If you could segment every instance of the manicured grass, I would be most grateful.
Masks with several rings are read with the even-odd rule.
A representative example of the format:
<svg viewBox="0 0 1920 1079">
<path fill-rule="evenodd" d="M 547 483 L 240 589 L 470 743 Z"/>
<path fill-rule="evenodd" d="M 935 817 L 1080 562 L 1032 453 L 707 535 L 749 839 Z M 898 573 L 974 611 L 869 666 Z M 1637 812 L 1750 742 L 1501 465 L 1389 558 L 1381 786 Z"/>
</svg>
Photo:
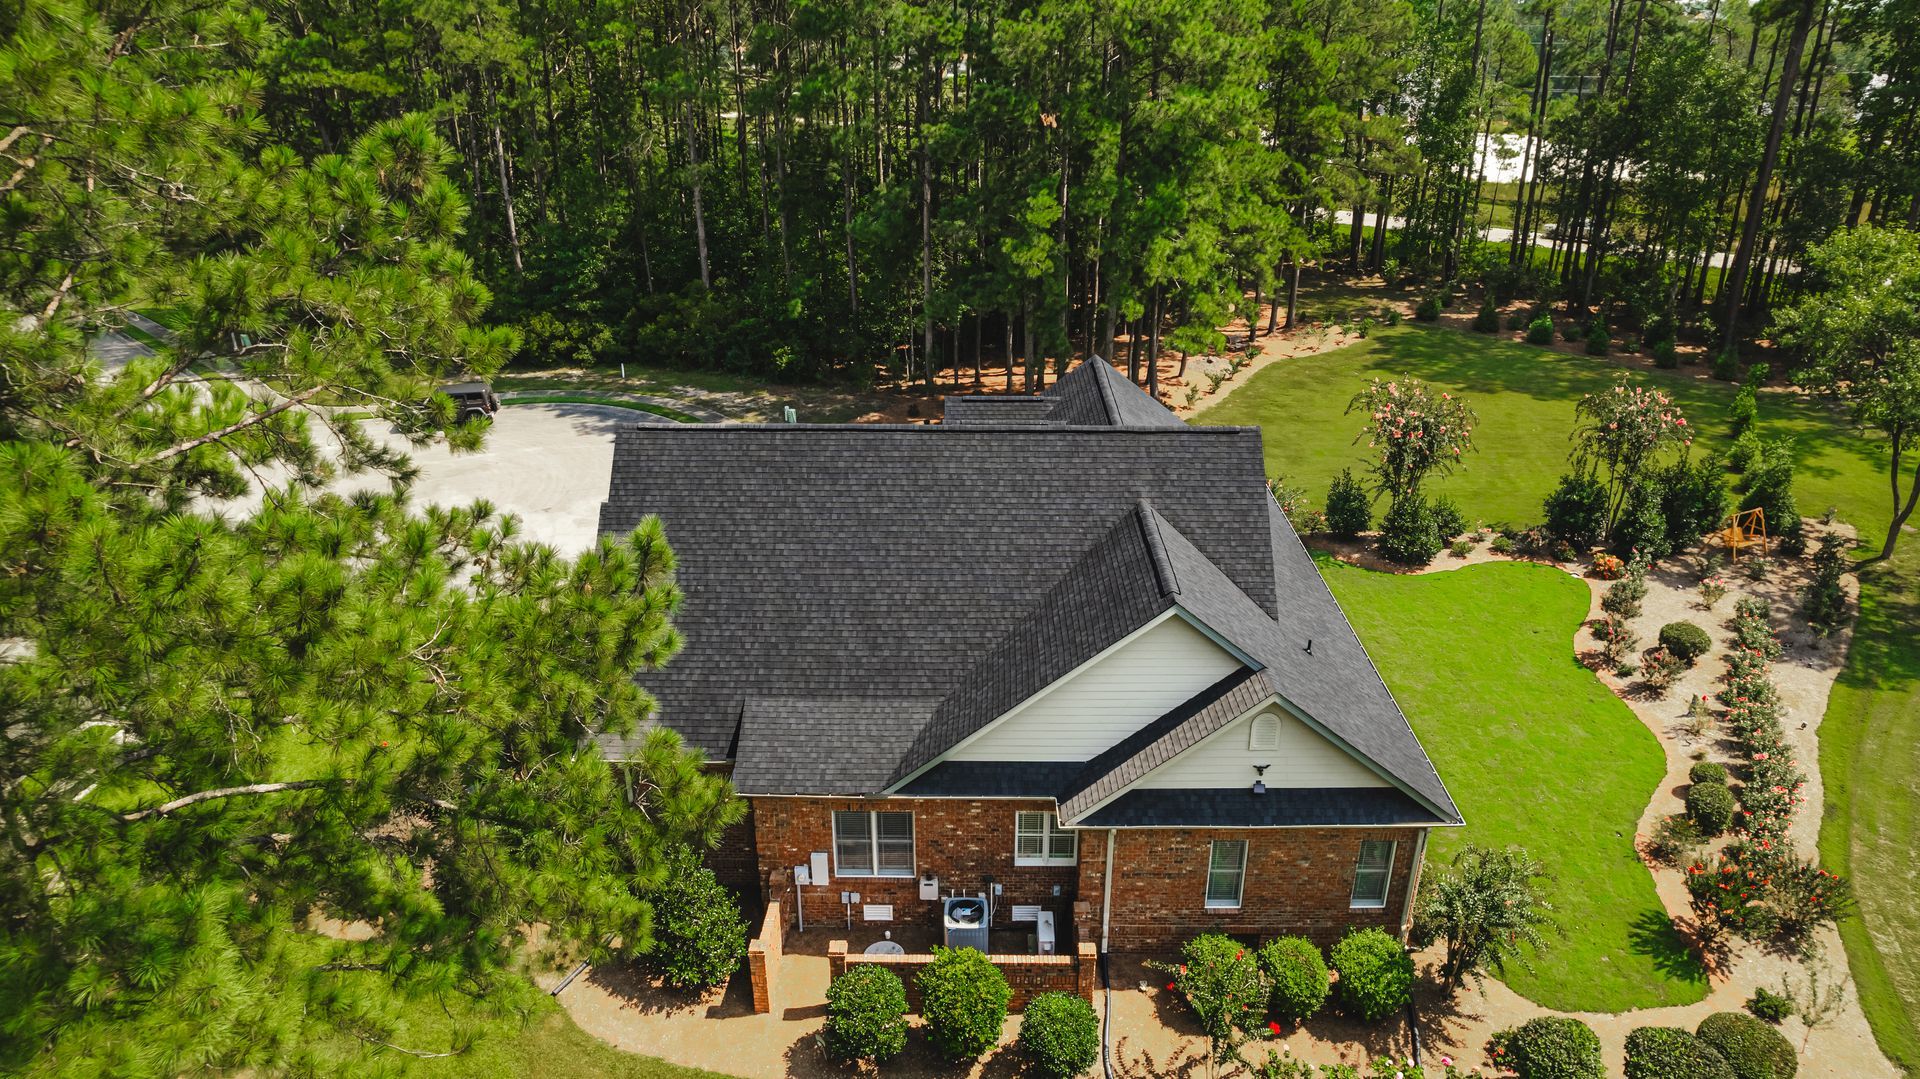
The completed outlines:
<svg viewBox="0 0 1920 1079">
<path fill-rule="evenodd" d="M 1920 773 L 1920 537 L 1908 535 L 1893 560 L 1863 574 L 1861 608 L 1848 663 L 1834 687 L 1820 730 L 1820 763 L 1825 795 L 1820 842 L 1824 864 L 1858 882 L 1859 913 L 1839 925 L 1860 1000 L 1882 1051 L 1911 1073 L 1920 1070 L 1920 1038 L 1911 1001 L 1920 1001 L 1920 920 L 1915 917 L 1912 898 L 1920 887 L 1920 866 L 1913 857 L 1920 840 L 1920 796 L 1914 777 Z"/>
<path fill-rule="evenodd" d="M 1523 995 L 1553 1009 L 1608 1012 L 1698 1002 L 1708 990 L 1704 972 L 1671 925 L 1633 843 L 1637 821 L 1665 773 L 1665 755 L 1651 731 L 1571 655 L 1572 636 L 1588 610 L 1588 588 L 1562 571 L 1529 563 L 1494 563 L 1423 576 L 1390 575 L 1322 559 L 1323 573 L 1410 719 L 1468 822 L 1465 828 L 1435 831 L 1429 850 L 1429 866 L 1437 870 L 1467 843 L 1525 846 L 1555 874 L 1548 887 L 1564 934 L 1529 970 L 1510 968 L 1503 980 Z"/>
<path fill-rule="evenodd" d="M 418 1062 L 413 1073 L 423 1079 L 491 1079 L 508 1076 L 523 1076 L 535 1079 L 726 1079 L 721 1074 L 681 1066 L 616 1049 L 579 1028 L 554 1000 L 542 995 L 541 1002 L 525 1020 L 513 1016 L 469 1029 L 480 1035 L 470 1048 L 456 1057 Z"/>
<path fill-rule="evenodd" d="M 698 417 L 667 407 L 627 399 L 583 394 L 556 394 L 513 398 L 503 402 L 503 406 L 536 404 L 571 403 L 590 404 L 634 410 L 661 416 L 682 423 L 697 423 L 704 422 Z"/>
<path fill-rule="evenodd" d="M 1671 392 L 1698 433 L 1695 450 L 1721 450 L 1728 444 L 1726 414 L 1735 387 L 1677 372 L 1630 370 L 1599 360 L 1440 328 L 1378 328 L 1368 340 L 1330 353 L 1272 364 L 1193 421 L 1197 424 L 1264 425 L 1267 471 L 1306 488 L 1312 501 L 1321 502 L 1331 479 L 1344 467 L 1365 468 L 1365 443 L 1354 444 L 1360 419 L 1345 413 L 1347 403 L 1369 378 L 1415 377 L 1465 397 L 1481 418 L 1474 437 L 1478 449 L 1455 475 L 1431 484 L 1433 492 L 1453 497 L 1470 519 L 1525 525 L 1539 521 L 1542 501 L 1565 470 L 1577 400 L 1625 378 Z M 1889 512 L 1884 478 L 1885 442 L 1855 435 L 1832 406 L 1802 395 L 1771 391 L 1762 395 L 1760 429 L 1764 437 L 1794 437 L 1798 464 L 1796 487 L 1802 513 L 1817 516 L 1830 506 L 1861 527 L 1863 542 L 1876 547 Z"/>
</svg>

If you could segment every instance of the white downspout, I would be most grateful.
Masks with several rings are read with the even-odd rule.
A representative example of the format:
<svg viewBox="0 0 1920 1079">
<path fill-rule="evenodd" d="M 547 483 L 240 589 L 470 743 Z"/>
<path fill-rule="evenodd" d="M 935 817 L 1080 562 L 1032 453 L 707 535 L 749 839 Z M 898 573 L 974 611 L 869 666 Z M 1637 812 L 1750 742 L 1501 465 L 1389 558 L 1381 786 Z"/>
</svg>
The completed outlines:
<svg viewBox="0 0 1920 1079">
<path fill-rule="evenodd" d="M 1107 835 L 1103 884 L 1103 896 L 1100 949 L 1103 956 L 1109 951 L 1109 931 L 1113 889 L 1113 875 L 1117 829 L 1109 828 Z"/>
</svg>

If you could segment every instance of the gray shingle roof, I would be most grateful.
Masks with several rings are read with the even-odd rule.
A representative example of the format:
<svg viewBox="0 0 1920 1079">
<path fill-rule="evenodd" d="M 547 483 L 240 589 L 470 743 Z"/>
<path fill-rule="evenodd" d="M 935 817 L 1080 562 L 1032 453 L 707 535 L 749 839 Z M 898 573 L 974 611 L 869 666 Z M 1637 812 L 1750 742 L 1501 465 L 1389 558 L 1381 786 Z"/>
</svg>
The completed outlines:
<svg viewBox="0 0 1920 1079">
<path fill-rule="evenodd" d="M 1252 794 L 1249 786 L 1226 789 L 1146 789 L 1129 791 L 1079 822 L 1085 827 L 1268 827 L 1429 825 L 1435 823 L 1432 813 L 1397 788 L 1271 788 L 1261 795 Z"/>
<path fill-rule="evenodd" d="M 1026 424 L 1048 424 L 1056 402 L 1053 398 L 1038 395 L 1022 396 L 1000 396 L 975 395 L 971 396 L 948 396 L 943 399 L 943 423 L 953 425 L 969 423 L 995 425 Z"/>
<path fill-rule="evenodd" d="M 936 761 L 956 743 L 1176 604 L 1247 656 L 1254 665 L 1076 770 L 1017 768 L 991 783 L 997 793 L 1058 797 L 1081 813 L 1273 693 L 1290 702 L 1326 734 L 1366 757 L 1428 804 L 1427 819 L 1458 820 L 1458 811 L 1305 551 L 1266 490 L 1257 428 L 1188 428 L 1104 363 L 1086 363 L 1057 382 L 1050 424 L 636 426 L 620 431 L 601 531 L 626 532 L 648 514 L 660 515 L 679 558 L 684 649 L 666 668 L 637 675 L 660 700 L 660 719 L 711 756 L 735 760 L 734 780 L 745 793 L 872 794 L 908 780 L 915 791 L 982 787 L 981 776 Z"/>
</svg>

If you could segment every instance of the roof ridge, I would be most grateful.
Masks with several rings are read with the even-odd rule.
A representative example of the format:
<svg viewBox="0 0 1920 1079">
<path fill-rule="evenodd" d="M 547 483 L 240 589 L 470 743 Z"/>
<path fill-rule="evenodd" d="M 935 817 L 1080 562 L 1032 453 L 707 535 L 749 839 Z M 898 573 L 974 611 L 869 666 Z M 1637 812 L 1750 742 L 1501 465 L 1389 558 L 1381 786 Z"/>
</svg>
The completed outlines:
<svg viewBox="0 0 1920 1079">
<path fill-rule="evenodd" d="M 1107 370 L 1094 377 L 1105 413 L 1110 424 L 1117 426 L 1121 425 L 1119 406 L 1107 377 L 1108 374 L 1117 374 L 1107 362 L 1097 354 L 1092 354 L 1083 364 L 1097 364 Z"/>
<path fill-rule="evenodd" d="M 1136 514 L 1155 575 L 1158 588 L 1162 597 L 1180 595 L 1180 584 L 1159 528 L 1158 515 L 1145 499 L 1136 501 Z"/>
</svg>

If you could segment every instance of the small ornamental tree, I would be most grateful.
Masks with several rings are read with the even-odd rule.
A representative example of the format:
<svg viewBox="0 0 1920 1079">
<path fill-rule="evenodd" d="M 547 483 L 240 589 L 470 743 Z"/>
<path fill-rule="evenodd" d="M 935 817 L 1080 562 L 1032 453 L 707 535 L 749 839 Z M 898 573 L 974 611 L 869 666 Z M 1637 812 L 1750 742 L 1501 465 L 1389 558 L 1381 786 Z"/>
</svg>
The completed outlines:
<svg viewBox="0 0 1920 1079">
<path fill-rule="evenodd" d="M 1680 621 L 1665 624 L 1658 633 L 1658 642 L 1685 665 L 1690 666 L 1699 658 L 1711 650 L 1712 642 L 1706 630 L 1691 622 Z"/>
<path fill-rule="evenodd" d="M 1415 930 L 1422 942 L 1439 940 L 1446 945 L 1441 977 L 1449 988 L 1459 988 L 1469 976 L 1479 982 L 1487 972 L 1499 973 L 1510 958 L 1527 965 L 1521 947 L 1543 950 L 1547 944 L 1541 929 L 1549 925 L 1552 908 L 1540 885 L 1549 877 L 1544 867 L 1522 848 L 1491 849 L 1470 844 L 1453 858 L 1449 871 L 1430 876 L 1421 886 Z"/>
<path fill-rule="evenodd" d="M 648 896 L 654 907 L 655 948 L 647 957 L 648 965 L 659 973 L 667 986 L 677 989 L 704 989 L 723 984 L 735 971 L 746 952 L 749 929 L 737 901 L 693 850 L 682 847 L 670 858 L 665 882 Z"/>
<path fill-rule="evenodd" d="M 1414 379 L 1387 381 L 1375 379 L 1350 401 L 1347 412 L 1362 411 L 1366 416 L 1360 436 L 1379 454 L 1371 466 L 1377 490 L 1396 500 L 1418 492 L 1423 482 L 1432 475 L 1445 476 L 1458 466 L 1463 454 L 1472 449 L 1471 433 L 1477 419 L 1466 403 L 1447 392 L 1434 393 L 1426 384 Z"/>
<path fill-rule="evenodd" d="M 1350 931 L 1330 952 L 1331 965 L 1339 974 L 1334 993 L 1343 1012 L 1366 1022 L 1378 1021 L 1403 1009 L 1410 999 L 1414 973 L 1413 960 L 1399 940 L 1377 928 Z"/>
<path fill-rule="evenodd" d="M 1258 962 L 1271 987 L 1269 1002 L 1270 1013 L 1280 1018 L 1297 1022 L 1313 1016 L 1324 1004 L 1331 989 L 1327 966 L 1318 946 L 1304 937 L 1284 936 L 1262 945 L 1258 952 Z"/>
<path fill-rule="evenodd" d="M 1350 469 L 1343 469 L 1331 484 L 1327 498 L 1326 512 L 1329 529 L 1343 538 L 1352 539 L 1368 529 L 1372 521 L 1371 500 L 1361 483 L 1353 477 Z"/>
<path fill-rule="evenodd" d="M 1036 1072 L 1047 1079 L 1070 1079 L 1091 1069 L 1097 1061 L 1100 1047 L 1099 1021 L 1091 1005 L 1079 996 L 1062 992 L 1048 992 L 1035 997 L 1028 1004 L 1022 1015 L 1018 1038 L 1019 1048 Z"/>
<path fill-rule="evenodd" d="M 1607 525 L 1609 533 L 1623 508 L 1630 489 L 1646 475 L 1655 457 L 1665 448 L 1690 446 L 1692 437 L 1683 414 L 1667 393 L 1621 383 L 1609 389 L 1584 396 L 1576 407 L 1577 425 L 1572 437 L 1576 443 L 1573 458 L 1577 468 L 1598 476 L 1607 486 L 1610 497 Z"/>
<path fill-rule="evenodd" d="M 977 949 L 967 948 L 954 949 L 934 946 L 934 960 L 923 969 L 916 980 L 922 997 L 921 1013 L 934 1045 L 948 1058 L 956 1061 L 973 1060 L 994 1047 L 999 1041 L 1012 994 L 1003 973 Z"/>
<path fill-rule="evenodd" d="M 1179 994 L 1194 1011 L 1209 1041 L 1211 1059 L 1221 1063 L 1231 1060 L 1250 1032 L 1259 1027 L 1268 1003 L 1268 985 L 1255 956 L 1245 946 L 1222 934 L 1208 933 L 1190 940 L 1182 949 L 1182 962 L 1169 968 L 1174 977 L 1168 988 Z"/>
<path fill-rule="evenodd" d="M 1802 612 L 1814 634 L 1822 635 L 1830 634 L 1845 625 L 1848 615 L 1848 600 L 1842 581 L 1847 568 L 1845 554 L 1846 540 L 1837 534 L 1829 534 L 1823 538 L 1813 558 L 1814 574 L 1803 595 Z"/>
<path fill-rule="evenodd" d="M 898 1054 L 905 1048 L 908 1025 L 905 1017 L 908 1005 L 904 986 L 899 977 L 885 967 L 864 964 L 851 967 L 830 985 L 827 992 L 828 1015 L 823 1031 L 826 1049 L 835 1059 L 882 1061 Z"/>
</svg>

